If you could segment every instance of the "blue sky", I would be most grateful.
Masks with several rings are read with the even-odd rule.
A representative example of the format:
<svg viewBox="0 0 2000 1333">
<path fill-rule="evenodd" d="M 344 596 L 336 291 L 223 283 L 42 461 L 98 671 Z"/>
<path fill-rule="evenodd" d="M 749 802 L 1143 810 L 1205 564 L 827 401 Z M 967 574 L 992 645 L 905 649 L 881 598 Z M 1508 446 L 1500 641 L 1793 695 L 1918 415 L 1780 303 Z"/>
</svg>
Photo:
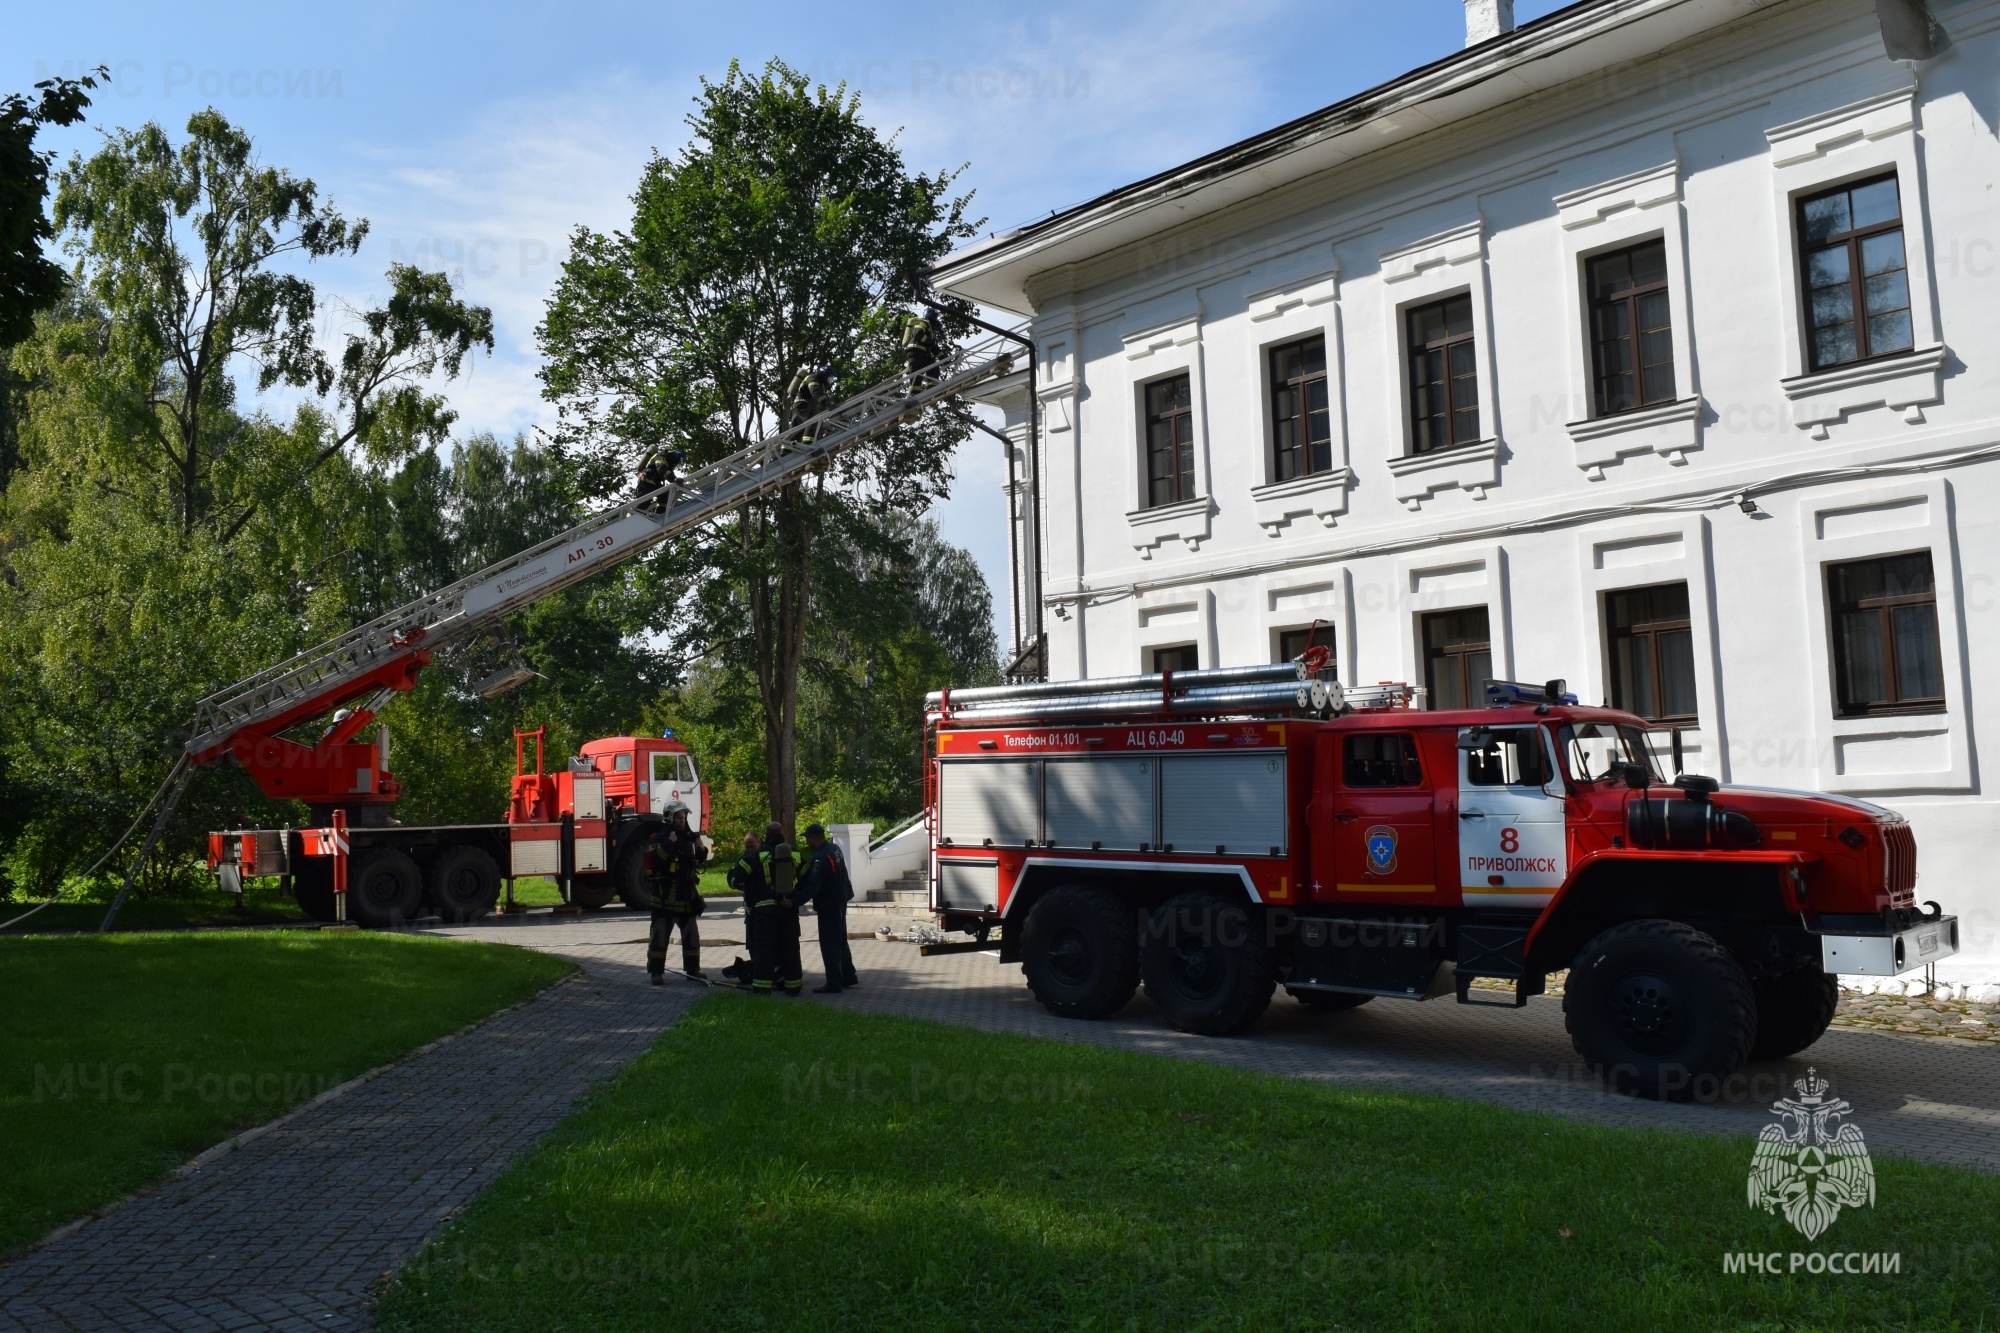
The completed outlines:
<svg viewBox="0 0 2000 1333">
<path fill-rule="evenodd" d="M 550 419 L 538 395 L 533 331 L 573 228 L 616 229 L 629 219 L 628 197 L 650 152 L 677 149 L 698 79 L 776 56 L 828 82 L 844 80 L 862 96 L 864 116 L 898 135 L 908 164 L 926 170 L 966 165 L 962 181 L 995 231 L 1030 220 L 1327 104 L 1461 47 L 1463 0 L 1279 0 L 1233 4 L 810 5 L 743 0 L 706 4 L 397 4 L 356 0 L 332 6 L 200 3 L 17 6 L 0 61 L 0 90 L 24 90 L 36 79 L 105 63 L 115 76 L 91 113 L 91 126 L 134 126 L 152 119 L 177 132 L 191 112 L 212 104 L 253 135 L 265 160 L 310 178 L 347 213 L 371 219 L 371 237 L 355 260 L 313 268 L 321 290 L 358 309 L 380 294 L 383 269 L 398 260 L 446 269 L 497 316 L 498 351 L 450 391 L 464 428 L 510 435 Z M 978 556 L 1000 601 L 1006 596 L 1006 545 L 997 444 L 978 436 L 962 450 L 953 495 L 940 506 L 951 537 Z M 49 139 L 60 150 L 89 149 L 95 132 L 80 126 Z M 1557 0 L 1518 0 L 1521 22 L 1558 9 Z"/>
</svg>

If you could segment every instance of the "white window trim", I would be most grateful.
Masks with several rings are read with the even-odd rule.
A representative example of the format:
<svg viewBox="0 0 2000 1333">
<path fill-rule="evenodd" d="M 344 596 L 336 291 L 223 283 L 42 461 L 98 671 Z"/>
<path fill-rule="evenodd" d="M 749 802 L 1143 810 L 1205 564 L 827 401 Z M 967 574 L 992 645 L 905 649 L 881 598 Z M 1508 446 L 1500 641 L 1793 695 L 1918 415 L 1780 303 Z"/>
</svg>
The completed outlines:
<svg viewBox="0 0 2000 1333">
<path fill-rule="evenodd" d="M 1132 671 L 1136 674 L 1151 673 L 1151 652 L 1157 648 L 1193 643 L 1197 648 L 1199 662 L 1203 668 L 1213 667 L 1218 661 L 1215 619 L 1215 596 L 1213 590 L 1182 587 L 1156 590 L 1142 594 L 1133 600 L 1132 620 L 1136 659 Z M 1180 613 L 1190 606 L 1195 616 L 1190 620 Z M 1158 616 L 1159 623 L 1148 623 Z"/>
<path fill-rule="evenodd" d="M 1961 589 L 1952 521 L 1952 490 L 1949 480 L 1937 477 L 1815 491 L 1798 502 L 1798 522 L 1804 541 L 1808 667 L 1817 735 L 1814 754 L 1821 789 L 1837 793 L 1863 795 L 1970 791 L 1973 783 L 1966 700 L 1969 681 Z M 1946 707 L 1942 712 L 1845 718 L 1836 716 L 1832 620 L 1828 603 L 1827 565 L 1921 550 L 1930 551 L 1934 574 L 1940 656 Z M 1886 774 L 1842 773 L 1845 745 L 1898 738 L 1943 738 L 1949 752 L 1949 765 L 1927 771 Z M 1925 503 L 1924 521 L 1851 535 L 1821 536 L 1827 516 L 1874 512 L 1888 515 L 1916 500 Z"/>
<path fill-rule="evenodd" d="M 1352 576 L 1348 569 L 1321 568 L 1293 573 L 1286 582 L 1267 582 L 1260 591 L 1259 620 L 1266 660 L 1275 660 L 1279 631 L 1309 628 L 1316 618 L 1332 635 L 1337 677 L 1347 684 L 1354 683 L 1353 645 Z"/>
<path fill-rule="evenodd" d="M 1268 537 L 1279 538 L 1295 520 L 1314 517 L 1323 528 L 1333 528 L 1348 509 L 1348 492 L 1352 484 L 1346 416 L 1345 364 L 1339 308 L 1339 272 L 1338 265 L 1249 295 L 1246 302 L 1251 329 L 1245 382 L 1257 386 L 1258 460 L 1251 475 L 1266 479 L 1250 488 L 1256 521 Z M 1272 394 L 1269 359 L 1272 349 L 1316 335 L 1324 339 L 1327 361 L 1331 468 L 1281 482 L 1274 481 Z"/>
<path fill-rule="evenodd" d="M 1679 161 L 1675 161 L 1554 197 L 1564 248 L 1563 272 L 1568 306 L 1575 311 L 1568 361 L 1572 391 L 1566 427 L 1575 448 L 1576 464 L 1592 482 L 1604 480 L 1604 469 L 1650 453 L 1673 465 L 1684 465 L 1689 452 L 1700 449 L 1702 404 L 1692 338 L 1689 269 Z M 1655 238 L 1663 240 L 1666 253 L 1676 400 L 1604 417 L 1596 412 L 1587 270 L 1590 259 Z"/>
<path fill-rule="evenodd" d="M 1793 424 L 1820 441 L 1853 413 L 1884 406 L 1902 414 L 1905 424 L 1922 424 L 1924 407 L 1942 401 L 1942 369 L 1946 360 L 1936 310 L 1925 179 L 1922 170 L 1914 88 L 1905 88 L 1767 130 L 1780 257 L 1779 287 L 1785 306 L 1780 319 L 1785 371 L 1780 387 L 1790 403 Z M 1901 357 L 1811 371 L 1807 355 L 1807 320 L 1800 279 L 1801 250 L 1795 222 L 1796 204 L 1802 196 L 1893 170 L 1898 182 L 1911 304 L 1913 351 Z"/>
<path fill-rule="evenodd" d="M 1502 438 L 1497 387 L 1492 356 L 1493 330 L 1485 222 L 1483 218 L 1379 256 L 1392 372 L 1387 378 L 1394 401 L 1386 419 L 1402 423 L 1398 447 L 1389 462 L 1394 496 L 1413 512 L 1444 489 L 1461 489 L 1473 500 L 1483 500 L 1488 490 L 1499 483 L 1498 459 Z M 1424 455 L 1413 455 L 1414 425 L 1410 408 L 1406 314 L 1411 309 L 1461 292 L 1469 293 L 1472 303 L 1481 436 L 1478 442 Z"/>
<path fill-rule="evenodd" d="M 1677 582 L 1688 588 L 1697 699 L 1697 725 L 1683 731 L 1683 760 L 1686 770 L 1729 780 L 1725 724 L 1721 708 L 1720 668 L 1711 585 L 1712 555 L 1711 525 L 1705 516 L 1691 515 L 1630 520 L 1588 529 L 1577 534 L 1577 566 L 1582 573 L 1581 592 L 1583 637 L 1576 647 L 1583 677 L 1572 681 L 1573 690 L 1585 703 L 1610 700 L 1610 627 L 1605 607 L 1607 593 Z M 1655 749 L 1663 771 L 1670 766 L 1670 745 L 1663 737 Z"/>
<path fill-rule="evenodd" d="M 1436 612 L 1484 607 L 1488 611 L 1491 655 L 1496 679 L 1513 679 L 1515 670 L 1505 549 L 1495 543 L 1435 550 L 1397 559 L 1395 596 L 1398 604 L 1405 678 L 1412 686 L 1426 685 L 1426 659 L 1420 630 L 1423 616 Z M 1426 592 L 1419 590 L 1425 575 L 1463 571 L 1453 587 Z M 1426 707 L 1435 707 L 1434 701 L 1426 699 Z"/>
<path fill-rule="evenodd" d="M 1134 548 L 1142 559 L 1149 559 L 1166 541 L 1179 540 L 1191 554 L 1208 538 L 1213 505 L 1206 417 L 1206 389 L 1203 369 L 1201 315 L 1197 313 L 1123 335 L 1122 365 L 1127 374 L 1124 433 L 1132 464 L 1127 515 Z M 1147 450 L 1144 398 L 1148 385 L 1184 373 L 1189 376 L 1194 456 L 1194 497 L 1151 508 L 1147 504 Z"/>
</svg>

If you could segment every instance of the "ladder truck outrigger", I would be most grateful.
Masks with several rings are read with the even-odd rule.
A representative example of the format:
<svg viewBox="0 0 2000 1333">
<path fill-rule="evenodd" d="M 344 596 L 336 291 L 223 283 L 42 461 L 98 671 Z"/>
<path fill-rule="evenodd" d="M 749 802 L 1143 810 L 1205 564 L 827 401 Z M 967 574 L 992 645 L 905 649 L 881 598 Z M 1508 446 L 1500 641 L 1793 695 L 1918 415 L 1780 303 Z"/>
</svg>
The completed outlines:
<svg viewBox="0 0 2000 1333">
<path fill-rule="evenodd" d="M 448 920 L 474 920 L 495 908 L 503 877 L 544 876 L 558 880 L 570 904 L 600 908 L 617 896 L 636 908 L 651 906 L 639 858 L 645 835 L 673 799 L 686 802 L 706 828 L 708 797 L 684 745 L 670 737 L 615 737 L 591 742 L 554 772 L 545 771 L 542 732 L 516 733 L 516 774 L 505 822 L 487 825 L 408 826 L 390 817 L 401 787 L 393 774 L 385 729 L 369 740 L 361 735 L 395 693 L 409 690 L 439 650 L 493 630 L 502 618 L 797 480 L 832 456 L 916 419 L 929 408 L 1006 376 L 1032 359 L 1032 344 L 1017 334 L 978 321 L 992 336 L 949 351 L 919 376 L 904 371 L 705 468 L 631 498 L 528 550 L 449 585 L 201 700 L 190 740 L 164 791 L 167 799 L 139 858 L 143 862 L 196 766 L 233 757 L 268 797 L 302 801 L 312 813 L 307 828 L 227 830 L 209 835 L 208 861 L 225 890 L 240 895 L 246 877 L 283 875 L 310 916 L 380 927 L 434 913 Z M 333 722 L 314 741 L 286 735 L 335 711 Z"/>
<path fill-rule="evenodd" d="M 1816 1042 L 1835 1014 L 1838 973 L 1894 976 L 1956 953 L 1958 920 L 1915 898 L 1916 846 L 1909 825 L 1893 810 L 1841 796 L 1729 786 L 1693 774 L 1664 779 L 1641 717 L 1579 703 L 1563 684 L 1486 683 L 1486 708 L 1425 711 L 1420 690 L 1400 683 L 1355 688 L 1326 677 L 1323 648 L 1289 664 L 934 692 L 930 697 L 926 812 L 935 843 L 932 904 L 946 931 L 973 934 L 925 951 L 1000 950 L 1051 1013 L 1088 1020 L 1118 1012 L 1143 984 L 1151 1004 L 1183 1031 L 1227 1035 L 1254 1023 L 1280 986 L 1305 1007 L 1345 1012 L 1379 997 L 1523 1006 L 1566 969 L 1562 1004 L 1573 1045 L 1610 1084 L 1654 1097 L 1714 1096 L 1745 1060 L 1786 1057 Z"/>
</svg>

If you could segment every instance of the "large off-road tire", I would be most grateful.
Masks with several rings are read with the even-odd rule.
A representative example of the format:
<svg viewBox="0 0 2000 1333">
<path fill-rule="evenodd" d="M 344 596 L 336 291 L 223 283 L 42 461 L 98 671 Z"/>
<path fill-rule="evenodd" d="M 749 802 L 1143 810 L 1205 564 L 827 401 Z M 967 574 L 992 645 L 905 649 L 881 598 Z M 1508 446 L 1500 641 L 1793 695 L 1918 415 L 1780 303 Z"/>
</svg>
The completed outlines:
<svg viewBox="0 0 2000 1333">
<path fill-rule="evenodd" d="M 1276 984 L 1275 963 L 1259 925 L 1245 905 L 1213 893 L 1198 891 L 1175 896 L 1155 911 L 1147 927 L 1142 952 L 1142 969 L 1147 995 L 1169 1021 L 1182 1030 L 1207 1035 L 1226 1035 L 1242 1030 L 1269 1006 Z"/>
<path fill-rule="evenodd" d="M 310 919 L 330 923 L 336 919 L 336 906 L 332 875 L 332 861 L 326 857 L 298 858 L 292 881 L 294 897 L 305 916 Z"/>
<path fill-rule="evenodd" d="M 427 887 L 428 902 L 440 917 L 448 922 L 468 922 L 484 917 L 492 911 L 500 893 L 500 873 L 491 856 L 482 849 L 470 845 L 446 848 L 432 864 Z"/>
<path fill-rule="evenodd" d="M 1837 979 L 1813 966 L 1782 974 L 1757 978 L 1751 982 L 1757 1010 L 1757 1029 L 1749 1054 L 1752 1059 L 1774 1059 L 1796 1054 L 1815 1043 L 1829 1026 L 1836 1012 L 1839 995 Z"/>
<path fill-rule="evenodd" d="M 1286 992 L 1293 998 L 1309 1008 L 1325 1012 L 1342 1012 L 1364 1005 L 1375 997 L 1371 995 L 1345 992 L 1288 987 Z"/>
<path fill-rule="evenodd" d="M 1135 910 L 1104 890 L 1075 885 L 1056 888 L 1032 907 L 1024 930 L 1021 954 L 1025 978 L 1032 993 L 1047 1010 L 1060 1016 L 1090 1019 L 1106 1016 L 1123 1008 L 1136 992 L 1139 976 L 1138 931 Z"/>
<path fill-rule="evenodd" d="M 423 900 L 423 880 L 416 863 L 405 853 L 386 848 L 355 854 L 349 863 L 347 905 L 349 919 L 368 927 L 381 929 L 405 924 L 417 918 Z"/>
<path fill-rule="evenodd" d="M 619 855 L 609 876 L 591 887 L 590 892 L 597 900 L 591 901 L 583 896 L 585 891 L 580 883 L 576 890 L 576 901 L 587 908 L 605 906 L 615 894 L 631 910 L 651 912 L 653 904 L 653 894 L 645 873 L 643 838 L 635 837 Z"/>
<path fill-rule="evenodd" d="M 1647 1097 L 1674 1100 L 1713 1095 L 1721 1081 L 1740 1067 L 1747 1056 L 1757 1028 L 1756 1002 L 1749 981 L 1735 959 L 1716 940 L 1684 923 L 1644 918 L 1610 927 L 1589 942 L 1578 954 L 1567 979 L 1563 1004 L 1567 1029 L 1578 1054 L 1612 1087 Z"/>
</svg>

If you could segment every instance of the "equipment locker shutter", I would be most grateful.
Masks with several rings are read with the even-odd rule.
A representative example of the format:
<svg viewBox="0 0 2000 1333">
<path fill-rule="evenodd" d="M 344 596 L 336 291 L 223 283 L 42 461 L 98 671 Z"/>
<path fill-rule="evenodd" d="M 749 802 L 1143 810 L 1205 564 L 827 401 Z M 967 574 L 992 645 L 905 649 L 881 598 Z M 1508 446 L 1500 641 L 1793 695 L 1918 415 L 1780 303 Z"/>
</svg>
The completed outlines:
<svg viewBox="0 0 2000 1333">
<path fill-rule="evenodd" d="M 1247 753 L 1186 755 L 1161 758 L 1161 842 L 1176 852 L 1243 855 L 1285 854 L 1286 846 L 1286 756 L 1281 750 Z"/>
<path fill-rule="evenodd" d="M 947 909 L 956 908 L 990 913 L 997 910 L 998 888 L 998 866 L 992 862 L 969 862 L 939 857 L 939 894 L 941 906 Z"/>
<path fill-rule="evenodd" d="M 1155 842 L 1154 822 L 1156 758 L 1145 756 L 1111 755 L 1045 760 L 1045 815 L 1047 839 L 1059 848 L 1091 848 L 1095 843 L 1103 849 L 1136 851 Z"/>
<path fill-rule="evenodd" d="M 940 762 L 940 838 L 956 846 L 1025 846 L 1040 839 L 1041 762 L 1037 760 L 963 760 Z"/>
</svg>

